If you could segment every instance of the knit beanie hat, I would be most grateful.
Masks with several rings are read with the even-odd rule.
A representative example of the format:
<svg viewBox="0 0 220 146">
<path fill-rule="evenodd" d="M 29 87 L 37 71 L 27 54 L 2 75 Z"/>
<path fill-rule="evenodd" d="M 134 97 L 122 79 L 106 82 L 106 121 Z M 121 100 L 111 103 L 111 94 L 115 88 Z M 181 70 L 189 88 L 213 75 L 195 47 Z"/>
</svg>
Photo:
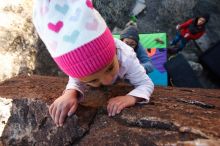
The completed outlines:
<svg viewBox="0 0 220 146">
<path fill-rule="evenodd" d="M 101 16 L 95 9 L 92 4 L 91 0 L 35 0 L 34 4 L 33 19 L 34 24 L 37 31 L 40 37 L 45 44 L 49 52 L 53 58 L 62 71 L 68 75 L 75 78 L 81 78 L 92 74 L 103 69 L 107 65 L 111 63 L 116 53 L 116 49 L 113 37 L 103 18 Z"/>
<path fill-rule="evenodd" d="M 131 25 L 132 26 L 129 26 L 123 30 L 120 36 L 120 39 L 123 40 L 124 38 L 128 38 L 133 39 L 138 45 L 139 39 L 139 37 L 138 32 L 136 27 Z"/>
</svg>

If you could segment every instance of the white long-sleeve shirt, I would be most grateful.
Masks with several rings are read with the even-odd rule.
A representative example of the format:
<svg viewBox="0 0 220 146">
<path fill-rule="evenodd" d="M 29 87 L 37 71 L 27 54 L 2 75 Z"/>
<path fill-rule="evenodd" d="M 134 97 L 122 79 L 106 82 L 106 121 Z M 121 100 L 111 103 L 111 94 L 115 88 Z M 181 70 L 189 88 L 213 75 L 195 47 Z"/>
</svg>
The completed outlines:
<svg viewBox="0 0 220 146">
<path fill-rule="evenodd" d="M 143 66 L 142 66 L 137 58 L 135 53 L 133 49 L 121 41 L 122 40 L 115 39 L 115 43 L 117 50 L 117 56 L 120 66 L 118 74 L 115 77 L 112 83 L 113 84 L 116 80 L 117 78 L 126 79 L 134 86 L 134 89 L 127 94 L 133 96 L 146 99 L 145 100 L 145 102 L 149 102 L 150 97 L 154 89 L 154 85 L 153 83 L 146 73 L 146 72 Z M 83 97 L 83 83 L 82 83 L 77 79 L 70 77 L 69 76 L 69 81 L 66 87 L 67 91 L 69 89 L 74 89 L 80 92 Z"/>
</svg>

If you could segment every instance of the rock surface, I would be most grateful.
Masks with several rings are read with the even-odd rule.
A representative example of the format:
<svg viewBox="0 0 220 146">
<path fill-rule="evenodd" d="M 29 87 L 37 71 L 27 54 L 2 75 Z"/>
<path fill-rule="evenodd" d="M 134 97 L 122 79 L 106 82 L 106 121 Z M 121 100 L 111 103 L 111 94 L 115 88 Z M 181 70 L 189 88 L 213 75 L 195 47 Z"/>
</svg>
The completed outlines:
<svg viewBox="0 0 220 146">
<path fill-rule="evenodd" d="M 0 81 L 5 80 L 3 79 L 9 78 L 23 72 L 27 73 L 25 74 L 31 73 L 34 68 L 35 53 L 36 41 L 37 36 L 33 34 L 33 28 L 31 16 L 32 1 L 19 0 L 15 2 L 16 1 L 10 0 L 5 1 L 1 1 L 0 8 L 0 17 L 1 21 L 0 26 L 0 59 L 1 57 L 0 66 L 1 66 L 0 71 Z"/>
<path fill-rule="evenodd" d="M 9 115 L 0 114 L 0 127 L 4 127 L 1 137 L 1 141 L 3 145 L 55 145 L 125 145 L 186 145 L 199 146 L 205 144 L 216 146 L 220 145 L 220 90 L 202 89 L 197 89 L 175 88 L 170 87 L 166 88 L 160 87 L 156 87 L 151 99 L 150 103 L 139 105 L 126 109 L 120 114 L 114 117 L 108 117 L 106 109 L 107 100 L 112 97 L 125 94 L 133 88 L 122 82 L 117 83 L 117 85 L 99 89 L 86 87 L 85 92 L 86 99 L 79 107 L 75 115 L 66 119 L 64 127 L 56 127 L 48 113 L 48 107 L 62 92 L 67 81 L 67 78 L 60 78 L 41 76 L 20 76 L 1 83 L 0 88 L 1 106 L 9 103 L 2 99 L 11 99 L 10 114 L 7 121 L 2 122 L 2 117 Z"/>
<path fill-rule="evenodd" d="M 0 7 L 0 17 L 1 21 L 0 28 L 0 56 L 1 60 L 0 65 L 0 81 L 1 81 L 19 74 L 31 74 L 61 76 L 65 76 L 58 68 L 50 56 L 44 45 L 37 35 L 32 23 L 32 1 L 24 0 L 18 0 L 15 2 L 11 0 L 2 1 Z M 220 14 L 220 0 L 187 0 L 183 1 L 177 0 L 145 0 L 146 4 L 146 9 L 137 16 L 138 20 L 137 24 L 140 32 L 150 33 L 161 32 L 166 32 L 168 35 L 168 39 L 171 40 L 175 33 L 175 26 L 179 23 L 183 22 L 192 16 L 208 10 L 211 15 L 211 19 L 208 25 L 208 29 L 207 33 L 204 37 L 197 41 L 198 46 L 202 49 L 198 49 L 193 43 L 189 43 L 187 47 L 184 49 L 184 53 L 188 60 L 199 63 L 198 58 L 202 51 L 204 51 L 215 43 L 220 37 L 220 20 L 219 22 Z M 109 27 L 117 33 L 122 29 L 129 20 L 130 14 L 136 1 L 128 0 L 94 0 L 94 5 L 102 15 L 106 21 Z M 204 87 L 211 88 L 218 88 L 214 85 L 210 85 L 209 77 L 205 77 L 203 70 L 195 70 L 200 74 L 204 74 L 203 76 L 199 76 L 204 83 Z M 116 27 L 120 30 L 115 29 Z"/>
<path fill-rule="evenodd" d="M 126 25 L 125 24 L 129 21 L 130 14 L 132 10 L 132 6 L 135 4 L 133 0 L 119 0 L 121 1 L 115 0 L 94 0 L 93 2 L 95 7 L 100 13 L 102 16 L 106 21 L 106 22 L 110 28 L 111 29 L 112 29 L 116 26 L 122 28 Z"/>
<path fill-rule="evenodd" d="M 1 57 L 0 66 L 1 66 L 0 71 L 0 82 L 8 78 L 15 76 L 19 74 L 38 74 L 57 75 L 59 74 L 59 70 L 51 58 L 49 54 L 41 40 L 39 38 L 32 23 L 32 7 L 33 3 L 29 0 L 17 0 L 16 2 L 12 0 L 5 1 L 0 1 L 0 21 L 1 19 L 0 28 L 0 59 Z"/>
</svg>

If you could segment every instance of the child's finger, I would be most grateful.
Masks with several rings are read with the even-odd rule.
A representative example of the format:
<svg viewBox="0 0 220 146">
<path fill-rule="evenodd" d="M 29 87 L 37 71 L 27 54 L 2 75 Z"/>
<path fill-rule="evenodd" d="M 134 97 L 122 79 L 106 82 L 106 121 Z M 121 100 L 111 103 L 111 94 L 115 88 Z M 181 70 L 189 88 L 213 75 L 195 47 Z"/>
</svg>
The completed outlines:
<svg viewBox="0 0 220 146">
<path fill-rule="evenodd" d="M 123 105 L 120 105 L 117 110 L 116 113 L 119 114 L 124 107 Z"/>
<path fill-rule="evenodd" d="M 111 115 L 110 112 L 111 114 L 112 105 L 110 102 L 107 106 L 108 116 L 112 116 Z"/>
<path fill-rule="evenodd" d="M 107 115 L 112 116 L 113 106 L 114 108 L 113 104 L 111 104 L 109 110 L 109 114 Z"/>
<path fill-rule="evenodd" d="M 55 121 L 56 125 L 60 126 L 59 125 L 59 117 L 60 119 L 61 110 L 57 109 L 56 112 L 55 117 Z"/>
<path fill-rule="evenodd" d="M 115 116 L 116 113 L 118 109 L 118 105 L 116 104 L 114 104 L 112 109 L 111 116 Z"/>
<path fill-rule="evenodd" d="M 63 126 L 64 121 L 67 115 L 67 111 L 66 110 L 62 110 L 60 115 L 59 118 L 59 126 Z"/>
<path fill-rule="evenodd" d="M 50 104 L 49 110 L 49 114 L 52 115 L 52 112 L 54 105 L 53 103 L 51 106 Z"/>
<path fill-rule="evenodd" d="M 75 112 L 77 108 L 77 104 L 76 104 L 72 106 L 68 113 L 68 116 L 70 116 Z"/>
<path fill-rule="evenodd" d="M 55 121 L 55 116 L 57 108 L 55 105 L 52 110 L 52 112 L 51 116 L 54 121 Z"/>
</svg>

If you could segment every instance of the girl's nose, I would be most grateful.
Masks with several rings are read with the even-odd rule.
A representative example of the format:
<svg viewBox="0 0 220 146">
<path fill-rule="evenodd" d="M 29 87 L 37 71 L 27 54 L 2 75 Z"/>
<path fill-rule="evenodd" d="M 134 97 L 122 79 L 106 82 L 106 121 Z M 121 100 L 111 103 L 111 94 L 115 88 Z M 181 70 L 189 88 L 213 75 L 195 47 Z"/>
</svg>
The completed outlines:
<svg viewBox="0 0 220 146">
<path fill-rule="evenodd" d="M 112 84 L 113 77 L 110 75 L 108 75 L 106 76 L 101 79 L 101 83 L 104 85 L 108 85 Z"/>
</svg>

